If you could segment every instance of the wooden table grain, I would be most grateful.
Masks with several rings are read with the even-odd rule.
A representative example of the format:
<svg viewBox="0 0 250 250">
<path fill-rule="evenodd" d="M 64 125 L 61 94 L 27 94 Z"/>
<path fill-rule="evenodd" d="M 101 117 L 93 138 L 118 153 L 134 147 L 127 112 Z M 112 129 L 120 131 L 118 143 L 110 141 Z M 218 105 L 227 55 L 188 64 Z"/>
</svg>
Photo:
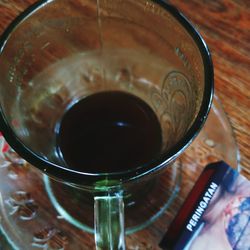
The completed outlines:
<svg viewBox="0 0 250 250">
<path fill-rule="evenodd" d="M 215 90 L 232 125 L 240 152 L 241 158 L 242 173 L 250 179 L 250 78 L 250 1 L 240 0 L 215 0 L 211 1 L 205 0 L 170 0 L 169 2 L 176 6 L 195 26 L 202 35 L 207 43 L 211 51 L 213 59 L 215 74 Z M 22 11 L 36 0 L 0 0 L 0 35 L 11 21 Z M 143 231 L 127 238 L 127 242 L 135 242 L 139 239 L 145 239 L 139 244 L 141 248 L 128 248 L 131 249 L 156 249 L 150 242 L 153 238 L 160 239 L 161 236 L 157 236 L 157 230 Z M 0 236 L 0 250 L 5 250 L 9 249 Z"/>
<path fill-rule="evenodd" d="M 240 0 L 215 0 L 211 1 L 201 0 L 192 0 L 188 1 L 172 0 L 170 2 L 183 12 L 196 27 L 202 35 L 207 43 L 211 51 L 213 59 L 215 75 L 215 90 L 222 103 L 225 110 L 233 127 L 241 156 L 241 163 L 244 174 L 250 178 L 250 148 L 249 144 L 250 140 L 250 1 Z"/>
</svg>

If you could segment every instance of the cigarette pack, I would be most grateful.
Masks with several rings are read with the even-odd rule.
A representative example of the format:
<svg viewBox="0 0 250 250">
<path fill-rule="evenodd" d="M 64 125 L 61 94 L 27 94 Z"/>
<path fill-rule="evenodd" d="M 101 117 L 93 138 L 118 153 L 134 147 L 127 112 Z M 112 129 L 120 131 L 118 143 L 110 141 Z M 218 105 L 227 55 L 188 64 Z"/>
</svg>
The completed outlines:
<svg viewBox="0 0 250 250">
<path fill-rule="evenodd" d="M 167 232 L 159 245 L 164 250 L 224 250 L 250 250 L 250 182 L 224 162 L 218 162 L 207 165 L 198 179 L 177 215 L 171 224 Z"/>
</svg>

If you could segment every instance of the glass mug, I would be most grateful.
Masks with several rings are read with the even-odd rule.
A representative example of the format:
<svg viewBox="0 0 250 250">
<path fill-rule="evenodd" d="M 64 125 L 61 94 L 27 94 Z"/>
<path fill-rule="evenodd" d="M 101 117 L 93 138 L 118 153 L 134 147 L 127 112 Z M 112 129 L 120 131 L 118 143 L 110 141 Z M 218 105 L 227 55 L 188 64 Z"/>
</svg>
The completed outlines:
<svg viewBox="0 0 250 250">
<path fill-rule="evenodd" d="M 80 194 L 80 208 L 90 211 L 81 225 L 83 229 L 92 232 L 92 223 L 94 223 L 96 249 L 125 249 L 125 233 L 131 233 L 143 228 L 156 219 L 169 205 L 178 191 L 180 174 L 173 162 L 197 136 L 207 117 L 213 97 L 213 69 L 209 51 L 203 39 L 186 19 L 173 7 L 163 1 L 129 0 L 43 0 L 34 4 L 18 17 L 7 29 L 1 38 L 0 51 L 0 99 L 1 103 L 0 128 L 8 142 L 18 154 L 45 174 L 44 180 L 52 201 L 71 223 L 79 226 L 78 222 L 70 217 L 69 212 L 55 200 L 56 192 L 69 192 L 68 199 L 75 193 Z M 161 141 L 159 149 L 139 164 L 123 169 L 102 169 L 94 171 L 74 168 L 63 159 L 57 144 L 58 128 L 66 112 L 83 100 L 104 93 L 119 93 L 111 108 L 116 107 L 121 95 L 128 95 L 143 101 L 153 112 L 160 125 Z M 142 142 L 136 142 L 138 150 L 144 146 L 151 131 L 147 131 Z M 84 151 L 79 153 L 83 160 L 91 154 L 98 159 L 98 154 Z M 137 108 L 124 100 L 128 115 Z M 104 112 L 104 120 L 107 111 L 99 101 L 95 111 Z M 124 154 L 117 162 L 124 162 L 131 156 Z M 93 212 L 94 221 L 86 222 Z M 143 130 L 147 123 L 143 123 L 137 132 Z M 115 124 L 122 127 L 125 121 L 120 121 Z M 85 121 L 81 125 L 81 130 L 85 130 Z M 109 157 L 113 161 L 114 156 L 111 151 Z M 104 151 L 107 141 L 102 146 Z M 124 137 L 117 146 L 123 143 Z M 110 94 L 105 97 L 110 100 Z"/>
</svg>

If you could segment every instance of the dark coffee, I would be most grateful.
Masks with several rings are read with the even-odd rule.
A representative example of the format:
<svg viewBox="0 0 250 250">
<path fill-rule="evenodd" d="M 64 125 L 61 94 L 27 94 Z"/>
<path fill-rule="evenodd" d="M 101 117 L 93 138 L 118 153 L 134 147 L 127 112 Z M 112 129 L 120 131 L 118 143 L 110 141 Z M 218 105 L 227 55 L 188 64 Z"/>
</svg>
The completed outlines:
<svg viewBox="0 0 250 250">
<path fill-rule="evenodd" d="M 161 127 L 157 117 L 149 105 L 134 95 L 119 91 L 109 91 L 107 92 L 102 92 L 91 95 L 81 100 L 68 109 L 65 113 L 60 124 L 57 136 L 57 148 L 59 153 L 69 168 L 79 171 L 91 173 L 107 172 L 107 173 L 123 171 L 135 168 L 149 161 L 153 158 L 160 152 L 162 144 L 162 138 Z"/>
</svg>

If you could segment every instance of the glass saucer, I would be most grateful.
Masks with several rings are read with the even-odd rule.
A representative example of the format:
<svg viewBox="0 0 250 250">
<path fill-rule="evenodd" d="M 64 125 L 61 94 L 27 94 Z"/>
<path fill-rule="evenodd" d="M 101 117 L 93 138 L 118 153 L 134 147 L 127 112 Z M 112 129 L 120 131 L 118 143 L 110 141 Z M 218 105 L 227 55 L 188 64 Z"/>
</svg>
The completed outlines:
<svg viewBox="0 0 250 250">
<path fill-rule="evenodd" d="M 78 221 L 69 211 L 75 208 L 70 206 L 75 203 L 67 202 L 63 206 L 51 190 L 50 180 L 29 164 L 18 156 L 6 143 L 2 136 L 0 136 L 0 226 L 2 237 L 0 234 L 0 249 L 8 250 L 10 249 L 31 250 L 35 249 L 54 250 L 81 250 L 94 249 L 94 239 L 91 228 Z M 239 156 L 236 144 L 230 124 L 221 106 L 217 97 L 215 96 L 212 108 L 207 121 L 199 135 L 191 145 L 175 163 L 176 173 L 179 177 L 179 171 L 181 168 L 182 181 L 180 185 L 180 190 L 177 196 L 175 191 L 159 213 L 149 221 L 151 225 L 145 229 L 127 236 L 126 239 L 128 250 L 137 249 L 137 250 L 158 249 L 157 246 L 172 220 L 206 164 L 214 161 L 223 160 L 234 168 L 238 169 Z M 157 219 L 160 212 L 162 217 Z M 68 209 L 63 209 L 68 205 Z M 61 192 L 64 192 L 63 187 Z"/>
</svg>

